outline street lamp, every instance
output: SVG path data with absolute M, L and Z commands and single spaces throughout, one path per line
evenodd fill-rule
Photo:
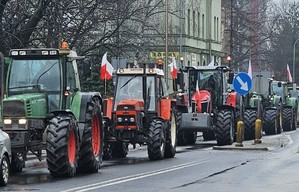
M 296 44 L 299 40 L 298 38 L 294 43 L 293 48 L 293 82 L 296 82 L 295 79 L 296 81 L 295 76 L 295 57 L 296 51 L 295 53 L 296 45 Z

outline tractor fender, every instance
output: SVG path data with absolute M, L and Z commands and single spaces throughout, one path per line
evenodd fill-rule
M 274 95 L 272 105 L 275 107 L 279 107 L 280 106 L 282 102 L 282 98 L 279 96 Z
M 287 99 L 286 103 L 287 105 L 293 107 L 291 108 L 296 108 L 297 106 L 297 99 L 293 97 L 292 97 L 288 99 Z

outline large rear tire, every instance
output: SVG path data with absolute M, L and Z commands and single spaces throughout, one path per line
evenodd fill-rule
M 165 136 L 166 135 L 164 126 L 161 120 L 157 119 L 152 119 L 154 120 L 150 123 L 148 140 L 147 145 L 148 152 L 148 156 L 150 160 L 159 160 L 164 158 L 165 150 L 165 145 L 166 141 Z
M 282 125 L 283 131 L 291 131 L 292 129 L 292 124 L 294 120 L 293 121 L 292 109 L 290 108 L 283 108 L 282 115 Z
M 173 109 L 171 114 L 171 118 L 169 122 L 167 122 L 168 128 L 166 130 L 166 138 L 165 155 L 163 155 L 167 158 L 173 158 L 175 156 L 177 143 L 177 123 L 175 114 Z
M 47 130 L 47 145 L 46 149 L 47 153 L 47 159 L 48 169 L 53 177 L 71 177 L 75 175 L 77 167 L 78 159 L 78 129 L 77 124 L 75 118 L 71 115 L 64 114 L 53 118 L 49 121 L 49 123 Z
M 222 145 L 230 145 L 233 143 L 234 139 L 235 132 L 234 127 L 234 116 L 232 111 L 228 110 L 220 110 L 217 115 L 217 119 L 215 129 L 215 136 L 217 143 L 217 145 L 221 146 Z
M 80 148 L 80 153 L 78 167 L 78 172 L 89 173 L 95 173 L 99 171 L 100 165 L 102 161 L 103 145 L 103 134 L 102 113 L 101 106 L 98 98 L 93 98 L 92 102 L 88 103 L 86 109 L 86 120 L 84 129 L 83 133 L 82 144 Z
M 245 110 L 244 113 L 244 140 L 253 140 L 255 137 L 255 124 L 257 117 L 257 111 L 251 110 Z
M 280 128 L 279 118 L 279 114 L 278 114 L 276 109 L 268 109 L 270 110 L 266 110 L 264 114 L 263 127 L 263 129 L 266 135 L 272 135 L 277 134 Z

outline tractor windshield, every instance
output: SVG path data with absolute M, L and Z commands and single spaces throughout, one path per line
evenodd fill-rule
M 130 76 L 131 75 L 128 75 L 124 76 L 118 76 L 118 80 L 117 81 L 115 97 L 114 110 L 116 110 L 116 107 L 119 102 L 123 100 L 127 100 L 136 99 L 143 100 L 142 76 L 138 76 L 134 75 Z M 155 93 L 154 78 L 152 77 L 147 77 L 147 94 L 148 98 L 147 98 L 149 105 L 149 110 L 154 109 L 155 105 Z
M 278 84 L 279 83 L 274 83 L 272 84 L 273 92 L 274 94 L 279 96 L 283 96 L 284 95 L 283 92 L 283 86 Z
M 58 65 L 59 61 L 55 59 L 44 60 L 35 59 L 37 60 L 31 60 L 19 59 L 17 60 L 12 60 L 9 75 L 8 88 L 9 94 L 16 94 L 30 92 L 38 91 L 42 90 L 47 91 L 60 91 L 60 70 Z
M 222 71 L 218 70 L 202 70 L 204 71 L 198 70 L 193 70 L 195 71 L 190 71 L 190 84 L 191 96 L 195 93 L 197 81 L 198 83 L 199 90 L 207 90 L 211 93 L 212 99 L 214 103 L 220 102 L 222 100 L 218 97 L 221 97 L 223 83 L 222 80 Z

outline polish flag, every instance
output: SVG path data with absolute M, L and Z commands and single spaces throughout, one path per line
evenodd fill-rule
M 192 96 L 192 100 L 196 100 L 195 101 L 199 100 L 200 92 L 199 94 L 199 89 L 198 80 L 196 83 L 196 91 L 194 95 Z
M 252 80 L 252 71 L 251 60 L 249 60 L 248 70 L 248 74 Z
M 102 58 L 101 68 L 100 71 L 100 75 L 102 80 L 108 80 L 112 78 L 112 74 L 114 69 L 112 65 L 108 62 L 107 57 L 107 51 Z
M 198 108 L 198 112 L 201 112 L 201 106 L 200 95 L 198 81 L 196 83 L 196 90 L 193 96 L 192 95 L 192 99 L 194 102 L 195 100 Z
M 172 57 L 172 62 L 168 65 L 170 68 L 170 74 L 174 80 L 175 79 L 177 78 L 178 69 L 177 71 L 176 61 L 174 57 Z
M 289 82 L 293 82 L 293 81 L 289 67 L 288 63 L 287 66 L 287 78 Z

